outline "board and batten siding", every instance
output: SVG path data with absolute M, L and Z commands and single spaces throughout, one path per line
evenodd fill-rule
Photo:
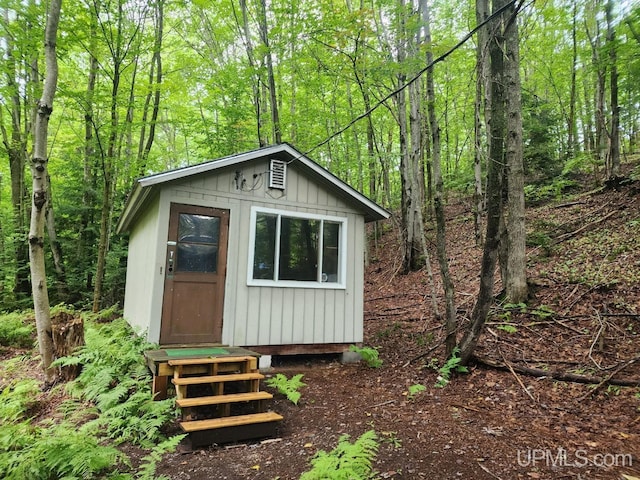
M 223 343 L 239 346 L 259 346 L 362 342 L 362 332 L 365 231 L 363 215 L 346 202 L 296 169 L 295 163 L 288 165 L 286 191 L 268 190 L 268 160 L 257 160 L 235 167 L 193 176 L 163 185 L 160 196 L 157 227 L 159 247 L 156 253 L 155 272 L 159 272 L 165 261 L 170 203 L 175 202 L 230 210 L 229 239 L 225 288 L 222 339 Z M 251 211 L 254 206 L 301 213 L 347 218 L 347 251 L 344 259 L 347 263 L 345 288 L 305 288 L 254 286 L 247 285 Z M 158 328 L 149 328 L 149 339 L 157 342 L 159 337 L 160 311 L 152 318 Z M 160 292 L 160 306 L 165 276 L 155 274 L 154 289 Z M 243 189 L 236 189 L 237 170 L 241 172 L 245 182 Z M 137 239 L 132 245 L 135 249 L 149 247 Z M 139 272 L 137 282 L 144 275 Z M 152 234 L 145 234 L 148 240 Z
M 155 280 L 158 276 L 157 258 L 165 255 L 162 251 L 166 245 L 166 237 L 164 243 L 158 243 L 159 215 L 159 209 L 160 205 L 157 197 L 151 199 L 139 216 L 134 228 L 131 232 L 129 241 L 125 290 L 125 299 L 123 313 L 124 317 L 132 326 L 137 333 L 146 333 L 147 337 L 153 341 L 158 342 L 160 323 L 152 321 L 155 317 L 155 304 L 162 301 L 162 290 L 158 291 Z

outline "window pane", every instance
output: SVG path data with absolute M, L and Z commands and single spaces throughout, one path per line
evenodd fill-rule
M 219 218 L 204 215 L 180 214 L 179 221 L 179 225 L 178 242 L 191 242 L 213 244 L 217 244 L 219 235 Z
M 215 273 L 217 269 L 218 256 L 219 226 L 220 218 L 211 216 L 187 214 L 182 213 L 179 217 L 178 242 L 177 248 L 176 271 L 181 272 L 194 272 Z
M 191 272 L 216 273 L 217 269 L 218 253 L 218 245 L 210 245 L 187 243 L 179 243 L 177 249 L 177 259 L 176 270 L 180 272 Z
M 254 252 L 253 279 L 274 279 L 274 272 L 276 236 L 276 224 L 277 216 L 263 213 L 258 213 L 256 217 L 255 248 Z
M 339 263 L 339 244 L 340 224 L 338 223 L 325 221 L 323 227 L 323 254 L 322 277 L 322 281 L 335 283 L 339 281 L 338 275 Z
M 317 281 L 318 247 L 319 230 L 320 222 L 316 220 L 282 217 L 281 222 L 280 247 L 280 258 L 278 276 L 279 280 L 313 281 Z

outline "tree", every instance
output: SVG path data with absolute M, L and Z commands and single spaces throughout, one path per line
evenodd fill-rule
M 499 14 L 489 24 L 490 36 L 489 40 L 490 74 L 491 89 L 490 98 L 489 162 L 487 172 L 487 214 L 485 240 L 481 264 L 479 292 L 472 312 L 470 325 L 459 345 L 462 365 L 468 363 L 478 342 L 491 305 L 493 301 L 494 275 L 500 241 L 500 229 L 502 210 L 502 188 L 505 160 L 505 133 L 506 129 L 505 92 L 504 44 L 503 27 L 505 20 L 505 14 Z M 492 5 L 492 15 L 502 11 L 508 2 L 504 0 L 493 0 Z
M 520 72 L 518 23 L 513 3 L 506 11 L 508 18 L 504 30 L 506 55 L 504 64 L 506 85 L 505 92 L 505 106 L 507 119 L 506 126 L 506 166 L 507 170 L 506 191 L 506 219 L 505 223 L 507 231 L 506 240 L 507 253 L 506 276 L 503 280 L 507 300 L 515 304 L 525 302 L 528 295 L 528 289 L 526 275 L 526 243 L 523 154 L 522 109 Z
M 610 129 L 608 133 L 609 141 L 609 146 L 607 154 L 605 174 L 608 178 L 619 176 L 620 166 L 620 140 L 619 136 L 620 114 L 620 109 L 618 99 L 618 79 L 617 56 L 617 46 L 615 30 L 612 16 L 613 4 L 613 0 L 608 0 L 605 7 L 607 28 L 606 43 L 608 51 L 610 85 L 610 108 L 611 112 Z
M 37 107 L 34 129 L 34 146 L 31 167 L 33 185 L 31 219 L 29 234 L 29 254 L 31 269 L 31 281 L 39 349 L 46 382 L 52 382 L 56 373 L 51 367 L 53 359 L 52 329 L 45 266 L 44 234 L 46 207 L 48 198 L 47 151 L 48 124 L 53 108 L 53 102 L 58 79 L 58 67 L 56 53 L 56 41 L 62 0 L 52 0 L 47 13 L 44 49 L 46 68 L 43 91 Z

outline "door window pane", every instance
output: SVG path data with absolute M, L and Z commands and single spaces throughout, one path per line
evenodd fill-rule
M 180 213 L 179 218 L 176 272 L 190 272 L 213 273 L 217 272 L 220 218 L 210 216 Z

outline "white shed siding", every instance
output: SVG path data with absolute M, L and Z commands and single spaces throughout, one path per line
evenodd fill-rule
M 156 277 L 155 268 L 156 264 L 155 257 L 158 249 L 156 239 L 158 224 L 158 216 L 159 204 L 157 200 L 152 201 L 145 211 L 141 214 L 135 228 L 131 233 L 128 251 L 128 266 L 126 276 L 124 316 L 139 333 L 146 332 L 151 339 L 155 325 L 151 325 L 153 303 L 154 299 L 154 283 L 149 280 Z

